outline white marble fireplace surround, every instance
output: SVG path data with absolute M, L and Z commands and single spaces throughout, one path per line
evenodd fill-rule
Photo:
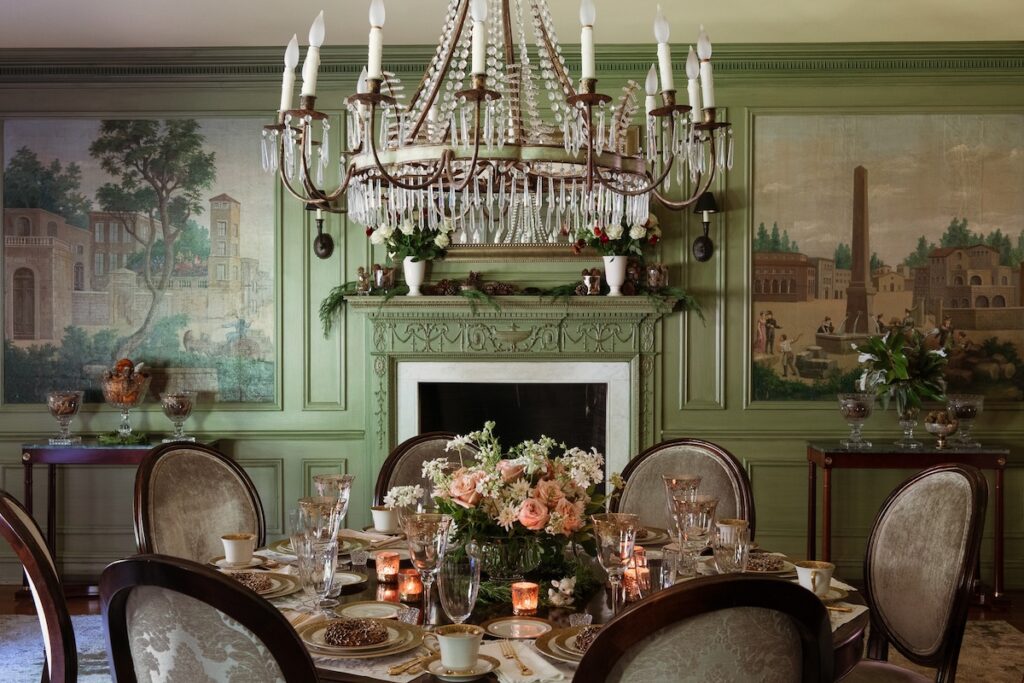
M 423 383 L 506 383 L 539 384 L 570 383 L 603 384 L 607 386 L 605 434 L 606 438 L 605 473 L 621 472 L 630 459 L 631 436 L 637 429 L 630 410 L 631 364 L 627 362 L 547 361 L 498 361 L 398 362 L 396 391 L 398 440 L 402 441 L 418 434 L 420 410 L 418 384 Z

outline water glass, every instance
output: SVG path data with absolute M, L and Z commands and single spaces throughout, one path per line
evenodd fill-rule
M 695 555 L 701 551 L 708 543 L 715 524 L 715 516 L 718 499 L 708 495 L 697 495 L 692 500 L 685 496 L 673 498 L 673 520 L 681 540 L 681 546 L 683 550 Z
M 292 538 L 298 560 L 299 574 L 304 591 L 309 598 L 314 611 L 318 608 L 323 612 L 326 608 L 336 606 L 338 601 L 328 599 L 337 566 L 338 550 L 337 540 L 321 541 L 308 536 L 296 536 Z
M 405 531 L 412 564 L 420 573 L 424 586 L 424 604 L 428 610 L 431 603 L 431 592 L 435 576 L 438 572 L 440 560 L 444 557 L 447 546 L 448 531 L 453 520 L 450 515 L 426 513 L 410 514 L 405 519 Z
M 442 558 L 438 579 L 439 594 L 442 607 L 451 621 L 457 624 L 463 623 L 471 614 L 476 602 L 480 585 L 481 567 L 480 559 L 467 553 L 451 553 Z
M 672 520 L 672 515 L 673 499 L 677 497 L 693 499 L 701 482 L 701 476 L 694 474 L 663 474 L 662 477 L 666 495 L 666 500 L 669 513 L 669 519 Z M 681 544 L 681 538 L 674 539 Z
M 661 589 L 672 587 L 676 583 L 680 557 L 679 553 L 672 550 L 663 549 L 661 561 L 658 573 L 658 579 Z M 655 576 L 652 569 L 652 577 Z
M 720 574 L 736 573 L 745 571 L 749 557 L 750 544 L 749 537 L 749 530 L 745 528 L 735 528 L 728 534 L 716 533 L 712 542 L 715 564 Z

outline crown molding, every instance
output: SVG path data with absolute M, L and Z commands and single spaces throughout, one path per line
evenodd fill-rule
M 944 77 L 957 74 L 984 77 L 1024 79 L 1024 41 L 1005 42 L 944 43 L 725 44 L 715 46 L 715 73 L 726 83 L 746 77 L 830 77 L 865 74 L 901 76 L 912 75 Z M 261 83 L 279 81 L 282 72 L 280 47 L 227 47 L 217 48 L 46 49 L 0 49 L 0 84 L 46 83 L 201 82 Z M 656 58 L 652 45 L 608 44 L 599 47 L 598 71 L 607 75 L 629 74 L 639 78 Z M 321 82 L 347 82 L 356 79 L 365 62 L 365 48 L 358 46 L 326 46 L 322 49 Z M 385 53 L 385 67 L 405 77 L 419 75 L 435 51 L 433 46 L 389 46 Z M 578 69 L 575 45 L 566 45 L 570 72 Z M 682 74 L 685 52 L 677 47 L 675 69 Z

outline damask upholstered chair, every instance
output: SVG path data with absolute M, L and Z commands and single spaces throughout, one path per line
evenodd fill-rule
M 827 611 L 818 597 L 797 584 L 777 579 L 742 575 L 723 575 L 694 579 L 657 593 L 620 613 L 601 630 L 581 661 L 573 679 L 575 683 L 602 681 L 609 683 L 703 683 L 710 680 L 734 683 L 786 683 L 831 681 L 833 677 L 833 642 Z
M 265 522 L 262 504 L 252 481 L 240 466 L 213 448 L 194 443 L 170 443 L 154 448 L 141 463 L 136 474 L 134 508 L 136 541 L 140 553 L 156 553 L 203 562 L 223 553 L 221 537 L 224 533 L 249 532 L 257 534 L 257 547 L 265 544 Z
M 117 683 L 161 681 L 168 683 L 193 683 L 197 681 L 244 681 L 248 683 L 317 682 L 315 667 L 300 638 L 279 610 L 229 577 L 199 563 L 160 555 L 141 555 L 110 564 L 101 575 L 100 590 L 110 668 Z
M 618 512 L 639 514 L 642 523 L 649 526 L 671 529 L 673 525 L 669 515 L 662 475 L 695 474 L 701 477 L 700 492 L 718 497 L 717 517 L 722 518 L 740 518 L 747 519 L 752 539 L 755 531 L 755 515 L 752 491 L 748 475 L 738 459 L 725 449 L 711 442 L 692 438 L 683 438 L 656 444 L 631 460 L 621 474 L 626 484 L 617 502 Z
M 445 449 L 448 441 L 456 435 L 450 432 L 430 432 L 407 439 L 392 450 L 379 471 L 374 492 L 375 505 L 382 505 L 384 497 L 390 488 L 397 486 L 420 484 L 429 495 L 430 488 L 429 482 L 423 478 L 421 471 L 424 462 L 446 456 Z
M 912 663 L 937 668 L 936 682 L 954 681 L 968 610 L 972 581 L 982 538 L 987 497 L 987 482 L 979 470 L 970 466 L 943 465 L 920 472 L 899 486 L 888 498 L 877 517 L 869 539 L 864 568 L 866 598 L 870 608 L 871 626 L 867 659 L 862 661 L 842 680 L 846 682 L 929 681 L 923 676 L 886 662 L 889 642 Z
M 39 527 L 19 501 L 5 491 L 0 490 L 0 533 L 14 550 L 24 568 L 42 630 L 46 659 L 42 674 L 42 683 L 72 683 L 77 681 L 78 674 L 76 642 L 61 583 L 50 552 Z

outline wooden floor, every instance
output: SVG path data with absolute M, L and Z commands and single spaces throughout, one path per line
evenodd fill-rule
M 971 608 L 969 615 L 970 620 L 989 620 L 1006 621 L 1024 633 L 1024 591 L 1009 591 L 1007 594 L 1011 601 L 1010 606 L 996 606 L 985 608 Z M 26 598 L 16 599 L 15 594 L 21 586 L 0 585 L 0 614 L 20 614 L 31 615 L 36 613 L 31 599 Z M 94 614 L 101 614 L 99 599 L 71 598 L 68 602 L 71 615 Z

